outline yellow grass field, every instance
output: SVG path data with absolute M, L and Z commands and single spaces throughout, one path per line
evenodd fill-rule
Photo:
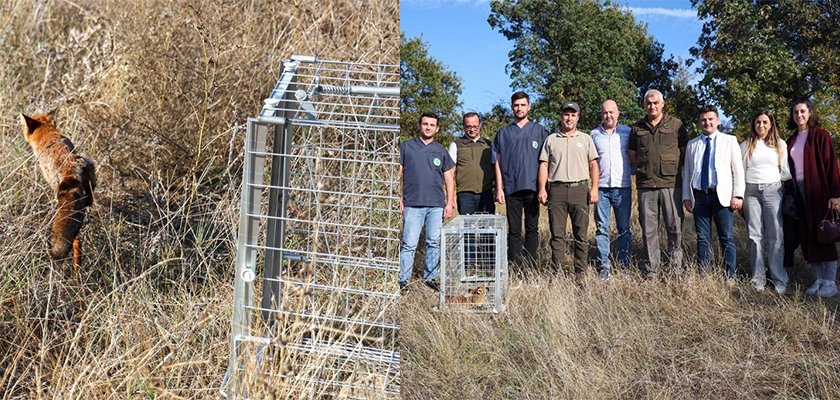
M 257 115 L 278 77 L 280 60 L 300 54 L 335 60 L 396 64 L 399 59 L 399 5 L 397 1 L 222 1 L 106 0 L 50 1 L 10 0 L 0 2 L 0 229 L 0 399 L 216 399 L 227 366 L 244 135 L 246 118 Z M 85 245 L 84 266 L 78 278 L 74 276 L 71 262 L 50 261 L 47 251 L 46 230 L 54 212 L 55 197 L 39 173 L 18 121 L 18 113 L 39 114 L 57 107 L 57 128 L 96 163 L 99 180 L 95 201 L 81 233 Z
M 837 316 L 840 305 L 837 298 L 823 299 L 801 293 L 814 279 L 798 252 L 787 295 L 777 295 L 770 289 L 758 294 L 747 281 L 749 258 L 745 220 L 736 215 L 735 230 L 740 281 L 733 289 L 724 285 L 722 268 L 713 275 L 700 274 L 692 259 L 696 258 L 696 240 L 692 215 L 687 213 L 683 229 L 687 273 L 679 277 L 668 274 L 661 280 L 644 280 L 638 270 L 625 277 L 615 273 L 607 282 L 596 279 L 593 266 L 581 286 L 575 284 L 573 277 L 549 271 L 550 254 L 547 209 L 542 207 L 540 227 L 540 267 L 532 271 L 512 273 L 504 312 L 496 315 L 437 310 L 438 296 L 420 284 L 401 301 L 401 343 L 403 351 L 403 399 L 508 399 L 840 399 L 840 334 Z M 641 235 L 636 208 L 631 215 L 634 259 L 641 256 Z M 590 219 L 590 261 L 594 260 L 594 220 Z M 713 257 L 719 261 L 719 250 L 713 233 Z M 664 229 L 660 234 L 663 253 L 667 248 Z M 415 259 L 415 278 L 422 267 L 419 259 Z M 496 212 L 504 215 L 504 206 L 497 204 Z
M 9 0 L 0 2 L 0 262 L 0 399 L 216 399 L 227 364 L 245 119 L 257 113 L 277 78 L 279 61 L 294 54 L 313 54 L 321 58 L 395 64 L 398 60 L 399 2 L 394 0 L 274 1 L 227 1 L 101 0 L 60 1 Z M 513 279 L 505 312 L 496 316 L 434 311 L 437 298 L 424 289 L 413 291 L 400 301 L 401 393 L 404 399 L 709 399 L 840 399 L 840 336 L 837 321 L 838 301 L 803 296 L 792 284 L 789 295 L 755 294 L 744 282 L 731 291 L 718 278 L 688 274 L 679 280 L 643 281 L 637 276 L 600 282 L 589 276 L 582 287 L 542 271 Z M 46 231 L 56 203 L 21 133 L 17 112 L 35 114 L 56 108 L 58 129 L 96 163 L 99 185 L 82 234 L 85 245 L 84 267 L 77 278 L 69 261 L 53 262 L 47 255 Z M 747 258 L 743 222 L 738 222 L 739 265 L 744 266 Z M 685 227 L 687 256 L 693 256 L 693 228 L 688 218 Z M 810 272 L 802 268 L 792 275 L 799 285 L 810 283 Z M 280 389 L 266 392 L 275 398 L 299 398 Z M 547 225 L 543 222 L 542 247 L 547 255 Z M 639 250 L 638 223 L 633 248 Z

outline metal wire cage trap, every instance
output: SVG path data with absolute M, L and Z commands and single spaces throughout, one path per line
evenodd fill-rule
M 500 312 L 504 310 L 504 302 L 508 277 L 506 220 L 503 215 L 459 215 L 446 224 L 442 229 L 441 263 L 440 272 L 441 278 L 440 307 L 488 312 Z
M 230 345 L 230 363 L 220 391 L 228 398 L 398 398 L 400 353 L 396 350 L 400 217 L 398 208 L 399 80 L 398 65 L 373 64 L 318 60 L 314 57 L 295 56 L 282 62 L 279 79 L 257 118 L 248 118 L 247 126 Z

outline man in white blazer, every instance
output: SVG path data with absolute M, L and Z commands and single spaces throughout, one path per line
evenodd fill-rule
M 743 165 L 739 144 L 735 136 L 721 133 L 717 129 L 720 122 L 717 107 L 706 105 L 700 111 L 698 120 L 703 134 L 687 142 L 682 193 L 684 205 L 687 210 L 694 213 L 694 220 L 697 237 L 697 251 L 700 264 L 707 273 L 711 270 L 711 253 L 710 248 L 712 219 L 716 225 L 720 245 L 723 251 L 727 280 L 735 278 L 736 250 L 733 234 L 733 212 L 741 210 L 745 188 L 745 182 Z

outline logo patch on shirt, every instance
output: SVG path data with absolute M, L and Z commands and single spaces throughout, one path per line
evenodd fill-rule
M 433 159 L 433 162 L 435 166 L 440 166 L 441 164 L 441 160 L 437 157 Z
M 582 143 L 581 142 L 577 142 L 577 147 L 583 147 Z
M 537 141 L 533 141 L 532 143 L 532 147 L 535 149 L 537 149 L 539 147 L 539 143 Z

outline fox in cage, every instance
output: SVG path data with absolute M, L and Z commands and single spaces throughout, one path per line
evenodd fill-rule
M 490 289 L 484 285 L 466 290 L 467 295 L 459 295 L 451 294 L 445 295 L 445 302 L 449 304 L 467 304 L 474 307 L 478 307 L 484 303 L 486 294 Z
M 442 228 L 441 266 L 441 282 L 440 305 L 442 309 L 448 307 L 461 310 L 500 312 L 504 309 L 504 296 L 507 281 L 506 230 L 504 216 L 492 215 L 463 215 L 455 218 Z

